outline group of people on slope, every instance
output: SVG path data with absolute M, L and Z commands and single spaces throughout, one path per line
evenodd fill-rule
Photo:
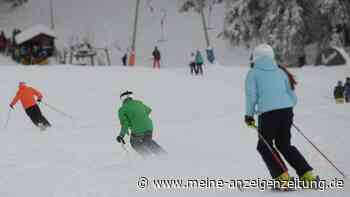
M 203 71 L 204 59 L 200 51 L 198 50 L 195 51 L 190 53 L 189 62 L 190 71 L 191 75 L 203 75 L 204 72 Z M 161 53 L 157 46 L 156 45 L 152 53 L 153 67 L 153 68 L 158 69 L 160 69 L 161 63 Z M 128 64 L 128 55 L 126 52 L 121 58 L 123 66 L 127 66 Z
M 152 109 L 138 100 L 133 100 L 133 93 L 130 91 L 123 91 L 120 96 L 122 104 L 118 112 L 118 116 L 121 124 L 121 130 L 119 135 L 116 140 L 121 143 L 125 143 L 124 139 L 125 135 L 129 135 L 129 129 L 131 130 L 130 141 L 132 148 L 141 155 L 146 156 L 154 154 L 159 155 L 166 154 L 165 150 L 153 140 L 152 136 L 153 132 L 153 123 L 149 116 L 152 110 Z M 52 126 L 51 124 L 42 113 L 38 104 L 42 102 L 43 96 L 41 92 L 34 88 L 29 86 L 24 82 L 19 82 L 17 93 L 10 103 L 10 107 L 12 110 L 19 100 L 20 101 L 26 113 L 35 126 L 39 127 L 43 131 Z
M 190 71 L 191 75 L 203 75 L 203 68 L 204 60 L 202 55 L 200 51 L 198 50 L 194 53 L 195 52 L 191 52 L 190 57 L 190 61 L 189 65 L 190 67 Z
M 338 81 L 338 83 L 336 87 L 334 89 L 333 93 L 336 103 L 341 104 L 345 102 L 348 103 L 350 102 L 350 77 L 347 77 L 344 86 L 342 81 Z
M 291 142 L 291 130 L 294 115 L 293 109 L 297 102 L 295 90 L 297 84 L 292 74 L 284 67 L 277 65 L 273 48 L 265 43 L 256 47 L 253 53 L 252 66 L 247 75 L 245 84 L 246 102 L 246 111 L 244 120 L 248 127 L 256 128 L 259 133 L 257 148 L 270 173 L 271 177 L 280 182 L 288 185 L 292 179 L 285 163 L 279 153 L 295 170 L 300 179 L 306 183 L 310 183 L 319 179 L 314 173 L 313 169 L 300 152 Z M 134 100 L 130 91 L 125 91 L 119 96 L 123 103 L 118 112 L 121 128 L 119 135 L 116 139 L 119 143 L 125 143 L 124 137 L 130 133 L 130 142 L 132 147 L 142 155 L 157 154 L 162 154 L 166 152 L 152 139 L 153 127 L 153 123 L 149 116 L 152 110 L 140 101 Z M 42 115 L 35 101 L 42 101 L 42 94 L 32 88 L 28 87 L 24 83 L 20 83 L 18 93 L 9 106 L 13 107 L 19 99 L 25 108 L 28 115 L 36 125 L 42 124 L 51 125 Z M 258 126 L 256 126 L 254 115 L 258 115 Z
M 157 46 L 155 46 L 154 50 L 152 52 L 153 68 L 155 68 L 160 69 L 161 63 L 161 54 Z M 122 57 L 121 59 L 122 61 L 123 66 L 127 66 L 128 64 L 128 55 L 126 52 Z

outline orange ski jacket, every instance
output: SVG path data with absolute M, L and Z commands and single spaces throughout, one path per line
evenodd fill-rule
M 13 99 L 10 105 L 12 107 L 20 100 L 24 109 L 27 109 L 37 104 L 37 100 L 35 99 L 41 100 L 42 98 L 42 94 L 34 88 L 26 86 L 25 84 L 22 84 L 20 85 L 15 97 Z M 36 99 L 34 98 L 36 97 Z

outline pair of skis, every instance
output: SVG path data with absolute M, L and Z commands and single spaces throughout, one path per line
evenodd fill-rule
M 156 144 L 160 147 L 159 148 L 158 152 L 156 152 L 150 148 L 146 146 L 143 147 L 146 149 L 145 154 L 138 153 L 141 157 L 145 159 L 145 158 L 154 157 L 163 156 L 168 154 L 167 151 L 165 151 L 163 147 L 162 147 L 158 144 Z M 126 143 L 123 139 L 121 142 L 121 144 L 122 148 L 127 155 L 130 155 L 130 151 L 125 147 Z M 137 152 L 136 150 L 135 152 Z

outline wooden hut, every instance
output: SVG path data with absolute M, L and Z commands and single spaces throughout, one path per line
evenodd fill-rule
M 31 27 L 16 35 L 15 39 L 16 43 L 16 48 L 20 51 L 21 61 L 24 64 L 47 64 L 49 57 L 53 56 L 54 51 L 55 47 L 55 40 L 56 36 L 55 32 L 51 29 L 43 25 L 36 25 Z

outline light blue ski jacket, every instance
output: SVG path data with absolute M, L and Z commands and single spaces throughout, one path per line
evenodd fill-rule
M 274 110 L 286 108 L 293 107 L 297 104 L 297 98 L 294 91 L 292 89 L 287 74 L 283 70 L 279 68 L 275 61 L 273 57 L 267 56 L 262 56 L 255 60 L 254 68 L 253 68 L 248 72 L 245 83 L 246 101 L 246 115 L 251 116 L 255 114 L 260 114 Z

